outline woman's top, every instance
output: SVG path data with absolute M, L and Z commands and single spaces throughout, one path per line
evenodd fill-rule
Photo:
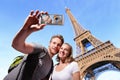
M 72 63 L 68 64 L 65 68 L 60 71 L 56 71 L 56 65 L 54 68 L 52 75 L 52 80 L 74 80 L 72 78 L 72 74 L 79 71 L 79 68 L 77 62 L 70 62 Z

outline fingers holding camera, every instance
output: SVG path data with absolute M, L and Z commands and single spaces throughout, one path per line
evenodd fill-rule
M 33 15 L 34 13 L 33 9 L 30 13 L 30 15 Z
M 41 14 L 45 14 L 45 12 L 42 12 L 42 13 L 38 10 L 34 11 L 32 10 L 27 18 L 23 27 L 24 31 L 25 30 L 31 31 L 29 32 L 36 31 L 42 29 L 44 29 L 42 28 L 46 25 L 45 24 L 41 24 L 40 21 Z
M 39 10 L 33 11 L 33 10 L 30 12 L 30 16 L 35 18 L 38 19 L 43 15 L 45 14 L 49 14 L 46 12 L 42 11 L 40 12 Z
M 32 25 L 31 28 L 32 31 L 37 31 L 42 29 L 47 25 L 43 24 L 35 24 L 37 25 Z

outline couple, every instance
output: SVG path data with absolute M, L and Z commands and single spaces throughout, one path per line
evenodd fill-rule
M 64 39 L 63 36 L 59 35 L 53 35 L 49 43 L 48 49 L 40 45 L 33 43 L 29 43 L 25 42 L 26 38 L 33 32 L 41 30 L 47 25 L 43 24 L 39 24 L 39 19 L 41 14 L 46 14 L 46 12 L 39 12 L 38 9 L 36 12 L 32 11 L 31 11 L 29 16 L 27 18 L 23 26 L 14 38 L 12 44 L 13 48 L 14 48 L 19 51 L 25 54 L 29 54 L 29 56 L 27 56 L 27 60 L 30 62 L 30 66 L 23 65 L 25 66 L 25 68 L 21 75 L 23 76 L 19 78 L 19 74 L 16 80 L 50 80 L 48 79 L 55 80 L 80 80 L 80 74 L 79 70 L 78 65 L 74 60 L 72 57 L 72 46 L 67 43 L 64 43 Z M 52 57 L 57 54 L 57 58 L 58 64 L 56 64 L 53 68 L 53 64 Z M 11 79 L 7 76 L 3 79 L 5 80 L 9 80 Z M 34 59 L 34 55 L 39 57 L 39 59 Z M 31 65 L 34 68 L 30 69 Z M 29 57 L 33 57 L 32 59 L 29 59 Z M 39 65 L 34 64 L 36 63 L 39 63 Z M 8 75 L 11 73 L 12 75 L 12 70 Z M 10 76 L 13 77 L 15 76 Z

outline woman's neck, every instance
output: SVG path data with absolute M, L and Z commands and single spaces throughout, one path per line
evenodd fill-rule
M 68 63 L 64 60 L 60 60 L 60 64 L 65 64 Z

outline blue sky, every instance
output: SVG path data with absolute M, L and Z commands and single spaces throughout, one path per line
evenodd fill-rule
M 73 28 L 68 16 L 65 11 L 65 7 L 66 7 L 70 8 L 72 13 L 79 23 L 86 29 L 90 30 L 93 35 L 97 38 L 103 42 L 110 40 L 116 47 L 120 48 L 120 4 L 120 0 L 1 0 L 0 11 L 0 38 L 0 62 L 1 60 L 0 67 L 0 80 L 7 74 L 7 71 L 10 64 L 14 58 L 15 57 L 22 54 L 11 47 L 11 43 L 13 38 L 17 32 L 22 26 L 26 18 L 31 10 L 35 10 L 46 11 L 51 14 L 62 14 L 64 17 L 64 25 L 62 26 L 47 26 L 42 30 L 38 32 L 36 32 L 30 35 L 27 39 L 28 42 L 36 42 L 41 44 L 47 47 L 50 37 L 55 34 L 62 34 L 64 37 L 66 42 L 70 43 L 73 46 L 74 50 L 74 55 L 76 55 L 74 38 L 75 36 Z

